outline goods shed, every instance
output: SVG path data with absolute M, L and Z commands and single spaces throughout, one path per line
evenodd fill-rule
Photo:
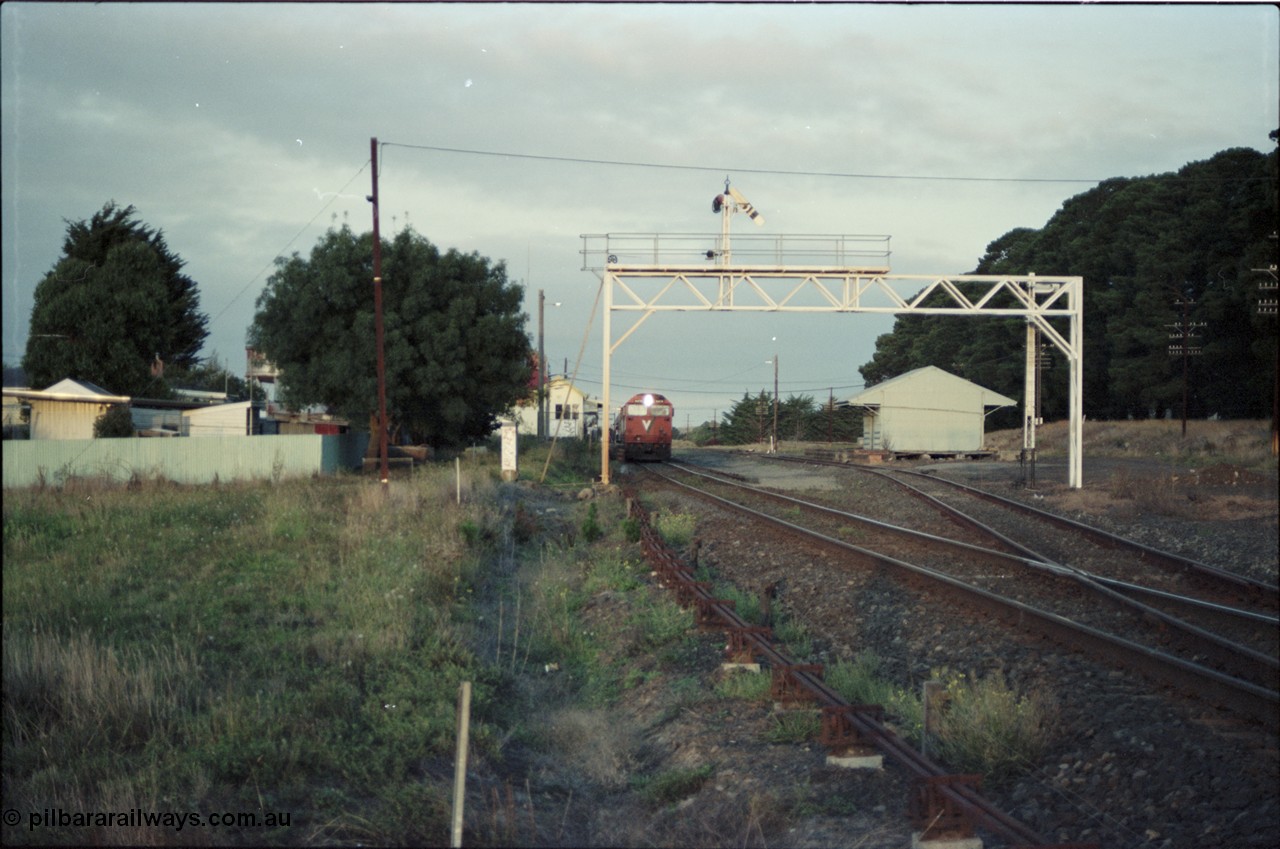
M 982 451 L 984 447 L 985 419 L 989 412 L 997 408 L 1016 405 L 1014 400 L 933 366 L 926 366 L 903 374 L 868 388 L 845 402 L 846 406 L 863 408 L 863 449 L 897 453 L 958 454 Z

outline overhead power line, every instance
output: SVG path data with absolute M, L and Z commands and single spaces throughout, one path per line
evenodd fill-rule
M 254 283 L 258 281 L 275 262 L 277 258 L 281 257 L 314 223 L 345 191 L 364 171 L 370 164 L 371 160 L 367 160 L 361 167 L 337 192 L 330 193 L 330 197 L 311 218 L 272 258 L 214 317 L 209 320 L 210 326 L 220 319 L 248 290 Z
M 618 160 L 498 151 L 391 142 L 381 142 L 382 146 L 464 155 L 605 166 L 671 170 L 700 171 L 719 173 L 753 174 L 851 179 L 1010 183 L 1058 183 L 1097 184 L 1113 178 L 1064 178 L 967 176 L 888 174 L 753 168 Z M 1190 177 L 1181 179 L 1191 182 L 1246 182 L 1269 179 L 1265 177 Z

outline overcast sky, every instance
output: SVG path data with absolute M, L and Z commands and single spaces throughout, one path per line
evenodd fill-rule
M 24 353 L 35 286 L 58 259 L 67 220 L 86 220 L 109 200 L 136 207 L 141 220 L 161 230 L 198 285 L 211 332 L 204 351 L 241 372 L 246 329 L 276 256 L 308 252 L 333 223 L 371 230 L 369 138 L 384 141 L 380 186 L 383 235 L 409 225 L 437 244 L 505 261 L 510 277 L 525 284 L 530 337 L 537 332 L 537 290 L 546 290 L 546 351 L 554 372 L 582 357 L 580 383 L 599 395 L 602 364 L 600 317 L 590 320 L 600 278 L 582 268 L 583 233 L 718 233 L 711 202 L 729 177 L 767 219 L 759 234 L 889 234 L 895 274 L 956 274 L 972 270 L 988 243 L 1015 227 L 1042 227 L 1066 199 L 1109 177 L 1164 173 L 1232 146 L 1271 150 L 1268 133 L 1280 126 L 1280 13 L 1271 5 L 1078 6 L 482 4 L 55 4 L 7 2 L 0 6 L 3 215 L 3 358 L 15 365 Z M 700 423 L 743 396 L 772 387 L 774 353 L 779 357 L 781 394 L 847 397 L 862 387 L 859 372 L 892 319 L 862 315 L 657 314 L 621 345 L 613 359 L 613 401 L 647 388 L 674 400 L 679 425 Z M 570 159 L 642 163 L 645 167 L 562 161 Z

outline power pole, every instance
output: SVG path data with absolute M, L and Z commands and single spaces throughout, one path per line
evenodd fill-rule
M 380 462 L 380 479 L 385 492 L 389 483 L 387 436 L 383 314 L 378 189 L 378 143 L 376 137 L 371 137 L 372 193 L 367 199 L 372 203 L 373 242 L 373 275 L 375 307 L 376 365 L 378 389 L 378 433 Z
M 547 411 L 546 386 L 546 363 L 544 351 L 544 310 L 545 298 L 543 289 L 539 289 L 538 294 L 538 419 L 536 429 L 536 435 L 540 438 L 545 437 L 547 429 L 546 415 Z
M 1189 309 L 1194 303 L 1193 299 L 1186 295 L 1175 298 L 1174 305 L 1181 307 L 1181 321 L 1166 326 L 1175 330 L 1168 335 L 1170 339 L 1179 340 L 1168 345 L 1168 351 L 1171 356 L 1181 356 L 1183 368 L 1182 385 L 1182 419 L 1181 436 L 1186 438 L 1188 401 L 1189 373 L 1189 357 L 1201 354 L 1202 350 L 1198 345 L 1192 346 L 1192 340 L 1200 338 L 1196 328 L 1206 327 L 1206 322 L 1190 322 L 1189 317 Z
M 772 451 L 776 453 L 779 449 L 778 438 L 778 413 L 779 409 L 778 386 L 778 377 L 779 359 L 777 354 L 775 353 L 773 361 L 774 367 L 774 383 L 773 416 Z
M 828 417 L 827 415 L 828 432 L 827 435 L 829 444 L 833 443 L 834 398 L 834 389 L 832 386 L 829 390 Z
M 1257 314 L 1276 316 L 1280 305 L 1275 295 L 1280 282 L 1276 263 L 1272 263 L 1266 268 L 1250 269 L 1256 273 L 1268 275 L 1257 284 L 1260 294 L 1257 306 Z M 1271 451 L 1273 457 L 1280 453 L 1280 364 L 1273 363 L 1273 406 L 1271 428 Z M 1271 237 L 1274 241 L 1278 236 L 1273 232 Z

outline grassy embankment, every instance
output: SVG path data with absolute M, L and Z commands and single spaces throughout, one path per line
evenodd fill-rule
M 499 485 L 495 458 L 467 461 L 462 504 L 455 503 L 453 466 L 431 466 L 382 490 L 362 477 L 192 488 L 151 481 L 128 489 L 75 480 L 62 487 L 6 493 L 4 504 L 4 805 L 24 818 L 4 826 L 5 843 L 440 843 L 447 839 L 458 684 L 473 681 L 472 737 L 476 771 L 499 770 L 509 745 L 555 756 L 564 768 L 591 767 L 601 752 L 581 737 L 583 717 L 603 716 L 629 689 L 688 660 L 699 641 L 688 614 L 647 585 L 631 527 L 617 499 L 559 500 L 554 512 L 531 504 L 531 489 Z M 289 814 L 288 826 L 219 829 L 27 827 L 26 812 L 134 810 Z M 467 844 L 546 840 L 565 824 L 560 811 L 521 812 L 520 823 L 498 804 L 468 810 Z M 660 805 L 709 771 L 633 773 L 618 762 L 611 777 Z M 593 455 L 569 453 L 552 464 L 547 486 L 581 487 L 590 477 Z M 603 597 L 618 608 L 621 628 L 584 627 L 587 607 Z M 677 543 L 691 532 L 689 518 L 674 515 L 663 530 Z M 807 652 L 803 628 L 779 629 L 798 655 Z M 539 477 L 542 459 L 535 449 L 523 457 L 523 477 Z M 910 697 L 888 690 L 903 715 L 910 726 Z M 779 743 L 816 730 L 778 726 Z M 690 702 L 710 697 L 683 685 L 672 691 Z M 881 686 L 867 673 L 859 687 Z
M 1192 420 L 1187 423 L 1187 435 L 1183 438 L 1181 422 L 1176 420 L 1084 421 L 1082 440 L 1085 457 L 1157 460 L 1176 466 L 1211 463 L 1229 464 L 1258 471 L 1275 471 L 1276 462 L 1270 451 L 1270 422 L 1254 420 Z M 1066 456 L 1068 452 L 1068 423 L 1064 421 L 1049 422 L 1037 429 L 1038 454 L 1045 457 Z M 1000 451 L 1002 457 L 1016 459 L 1023 442 L 1022 430 L 993 431 L 985 436 L 986 448 Z
M 447 835 L 447 781 L 426 771 L 433 758 L 451 757 L 455 731 L 454 705 L 460 681 L 474 681 L 472 738 L 479 753 L 494 752 L 514 724 L 511 675 L 480 652 L 489 639 L 472 599 L 499 589 L 493 566 L 519 558 L 516 515 L 497 499 L 493 461 L 468 466 L 464 504 L 455 504 L 453 468 L 441 466 L 391 484 L 387 497 L 366 479 L 346 478 L 232 486 L 181 487 L 154 481 L 129 490 L 83 481 L 55 489 L 6 493 L 4 505 L 4 804 L 24 812 L 55 808 L 86 811 L 148 810 L 293 812 L 289 828 L 177 833 L 160 829 L 45 829 L 5 828 L 5 842 L 242 842 L 383 841 L 438 842 Z M 525 661 L 555 653 L 563 632 L 525 622 Z

